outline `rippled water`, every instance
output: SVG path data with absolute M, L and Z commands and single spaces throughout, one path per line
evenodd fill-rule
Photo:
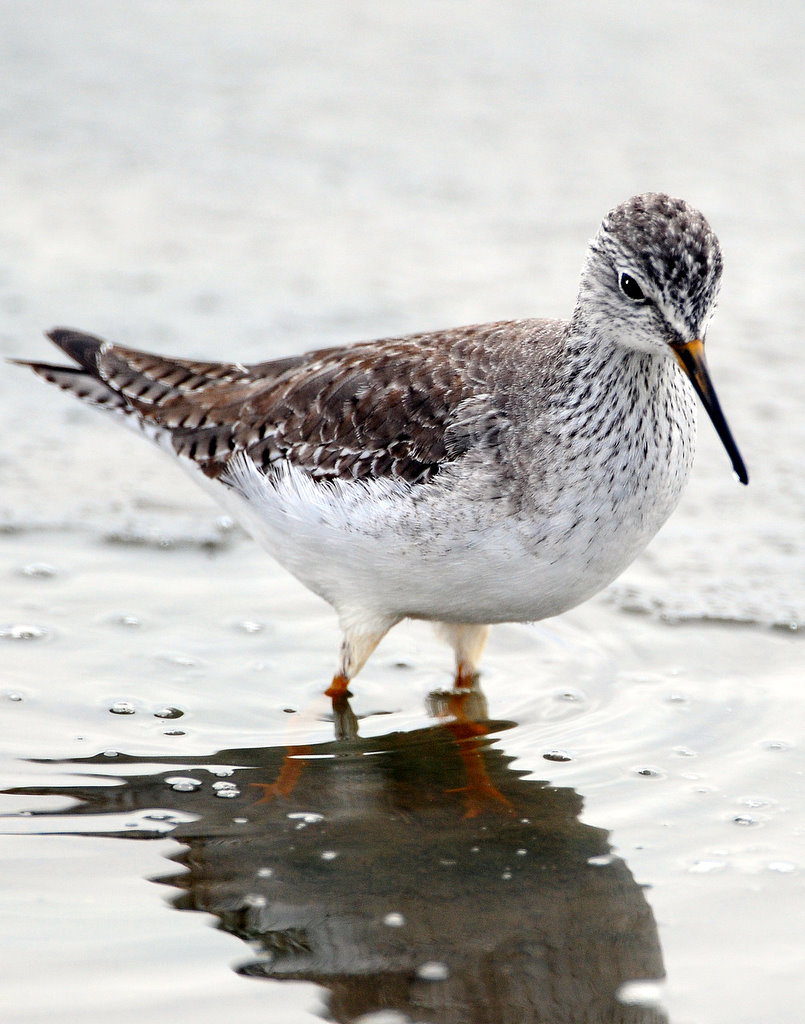
M 334 717 L 319 693 L 331 675 L 338 639 L 332 612 L 280 571 L 157 452 L 12 366 L 0 372 L 0 550 L 3 554 L 0 847 L 3 871 L 1 991 L 9 1021 L 291 1021 L 555 1021 L 798 1022 L 805 962 L 805 780 L 802 630 L 805 626 L 805 371 L 797 353 L 803 319 L 802 6 L 677 4 L 671 32 L 664 7 L 586 4 L 337 5 L 37 3 L 5 0 L 0 15 L 4 150 L 0 228 L 0 352 L 14 358 L 46 355 L 40 331 L 61 322 L 176 354 L 255 360 L 328 343 L 502 317 L 569 312 L 585 242 L 608 207 L 640 189 L 665 188 L 700 204 L 718 232 L 727 258 L 721 305 L 708 337 L 709 364 L 751 474 L 750 488 L 737 487 L 710 424 L 702 423 L 698 466 L 678 512 L 640 560 L 603 595 L 558 620 L 492 630 L 479 697 L 459 724 L 443 717 L 451 657 L 423 624 L 394 629 L 356 682 L 351 706 Z

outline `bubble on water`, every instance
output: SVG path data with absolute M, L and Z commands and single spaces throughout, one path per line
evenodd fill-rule
M 227 799 L 238 797 L 241 791 L 234 783 L 220 781 L 213 784 L 212 788 L 216 797 Z
M 546 752 L 542 755 L 545 760 L 556 762 L 568 762 L 572 760 L 571 755 L 566 751 L 558 749 L 554 749 Z
M 774 872 L 787 874 L 796 871 L 796 865 L 790 862 L 784 861 L 772 861 L 767 864 L 767 869 Z
M 333 850 L 323 850 L 320 855 L 321 859 L 325 861 L 331 861 L 335 860 L 338 856 L 338 852 Z
M 411 1024 L 412 1017 L 397 1010 L 385 1009 L 364 1014 L 353 1019 L 353 1024 Z
M 737 825 L 743 827 L 753 827 L 759 825 L 760 823 L 759 819 L 751 815 L 745 814 L 739 814 L 732 817 L 732 822 Z
M 138 628 L 142 626 L 143 622 L 141 618 L 132 614 L 120 614 L 113 621 L 117 624 L 129 628 Z
M 289 706 L 283 708 L 282 711 L 287 714 L 293 714 L 297 713 L 297 709 Z
M 236 625 L 236 629 L 247 634 L 257 634 L 263 631 L 265 628 L 264 624 L 253 620 L 244 620 L 238 622 Z
M 220 778 L 225 778 L 234 775 L 235 769 L 229 766 L 216 766 L 206 769 L 214 776 Z
M 31 578 L 51 578 L 57 575 L 58 571 L 55 567 L 48 563 L 44 562 L 33 562 L 25 565 L 19 571 L 21 575 Z
M 257 870 L 257 876 L 261 878 L 268 878 L 273 877 L 274 873 L 273 869 L 267 867 L 263 867 Z
M 247 824 L 249 820 L 247 817 L 241 816 L 231 818 L 232 822 L 236 824 Z
M 191 777 L 177 776 L 166 777 L 164 781 L 168 785 L 175 791 L 180 792 L 194 792 L 201 788 L 202 784 L 200 780 Z
M 772 806 L 776 802 L 772 799 L 760 796 L 748 796 L 746 797 L 740 798 L 738 802 L 744 806 L 754 809 Z
M 587 700 L 586 695 L 582 690 L 572 688 L 568 688 L 559 692 L 555 695 L 555 699 L 569 703 L 581 703 Z
M 23 702 L 23 695 L 16 691 L 12 691 L 5 694 L 7 700 L 14 702 Z
M 154 717 L 161 719 L 172 720 L 177 719 L 183 716 L 184 712 L 178 708 L 170 706 L 165 706 L 154 712 Z
M 416 971 L 416 975 L 419 980 L 431 982 L 444 981 L 450 976 L 449 969 L 445 963 L 437 961 L 427 961 L 418 967 Z
M 182 736 L 186 735 L 185 730 L 175 729 L 165 730 L 161 733 L 165 736 Z
M 654 980 L 633 980 L 620 985 L 616 992 L 616 998 L 621 1004 L 648 1007 L 656 1007 L 661 1004 L 663 995 L 663 986 L 661 982 Z
M 780 740 L 773 740 L 763 743 L 763 748 L 770 751 L 784 751 L 790 749 L 792 745 L 788 742 Z
M 301 821 L 303 827 L 306 825 L 320 822 L 324 820 L 324 816 L 321 814 L 313 812 L 291 812 L 286 815 L 288 819 Z
M 49 632 L 43 627 L 32 624 L 15 623 L 0 627 L 0 639 L 27 641 L 31 641 L 46 638 Z
M 384 925 L 395 928 L 402 927 L 406 924 L 406 920 L 403 914 L 396 912 L 390 912 L 384 916 L 382 920 Z
M 114 702 L 108 709 L 110 713 L 118 715 L 132 715 L 136 713 L 136 710 L 134 704 L 128 701 L 120 700 Z
M 667 773 L 663 770 L 650 766 L 644 766 L 640 767 L 636 767 L 633 771 L 642 777 L 657 779 L 663 779 L 667 777 Z
M 255 908 L 261 908 L 266 907 L 268 902 L 265 896 L 255 893 L 250 893 L 245 895 L 244 900 L 244 905 Z
M 673 749 L 673 753 L 677 756 L 685 758 L 694 758 L 698 756 L 694 750 L 684 746 L 675 746 Z
M 713 859 L 701 859 L 695 861 L 688 869 L 689 873 L 694 873 L 707 874 L 723 870 L 727 866 L 725 861 Z
M 516 855 L 522 857 L 527 855 L 528 851 L 524 848 L 521 848 L 516 850 Z
M 115 758 L 119 756 L 119 751 L 111 749 L 107 749 L 102 752 L 102 756 L 109 758 Z
M 501 879 L 504 880 L 510 880 L 512 877 L 512 872 L 509 870 L 505 870 L 501 875 Z
M 609 866 L 615 859 L 613 854 L 606 854 L 604 855 L 594 856 L 587 859 L 587 864 L 591 866 Z
M 180 654 L 164 654 L 159 656 L 160 660 L 176 666 L 191 668 L 199 666 L 200 662 L 196 659 L 188 655 Z

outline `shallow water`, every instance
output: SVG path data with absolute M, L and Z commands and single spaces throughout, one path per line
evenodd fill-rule
M 805 964 L 805 781 L 802 629 L 805 624 L 805 375 L 797 348 L 803 320 L 803 12 L 799 4 L 676 6 L 696 31 L 669 35 L 661 6 L 537 5 L 360 5 L 161 4 L 40 3 L 5 2 L 0 13 L 5 200 L 0 226 L 0 351 L 14 357 L 46 356 L 40 331 L 61 321 L 164 352 L 255 360 L 323 344 L 507 316 L 568 314 L 585 242 L 608 206 L 639 190 L 666 187 L 703 207 L 726 250 L 726 279 L 707 347 L 719 395 L 750 470 L 750 488 L 740 489 L 706 420 L 694 475 L 677 514 L 633 567 L 603 595 L 555 621 L 495 628 L 484 663 L 482 704 L 469 710 L 487 731 L 457 730 L 439 717 L 451 659 L 423 624 L 394 629 L 356 682 L 351 706 L 334 719 L 320 696 L 339 642 L 331 611 L 272 564 L 160 454 L 12 366 L 1 371 L 0 548 L 2 555 L 0 750 L 4 1020 L 121 1020 L 356 1021 L 553 1021 L 798 1022 Z

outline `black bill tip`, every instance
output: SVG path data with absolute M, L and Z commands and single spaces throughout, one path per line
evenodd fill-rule
M 739 481 L 744 485 L 748 484 L 748 472 L 722 411 L 708 371 L 704 355 L 704 344 L 699 338 L 688 342 L 672 344 L 672 348 L 680 365 L 690 380 L 696 392 L 703 404 L 731 460 L 734 471 Z

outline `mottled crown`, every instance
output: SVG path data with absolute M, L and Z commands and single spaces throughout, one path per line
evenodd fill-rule
M 684 200 L 661 193 L 645 193 L 631 198 L 611 211 L 603 220 L 597 240 L 601 249 L 617 267 L 624 257 L 661 299 L 665 306 L 673 308 L 691 332 L 696 333 L 706 320 L 717 298 L 723 262 L 719 241 L 704 216 Z

